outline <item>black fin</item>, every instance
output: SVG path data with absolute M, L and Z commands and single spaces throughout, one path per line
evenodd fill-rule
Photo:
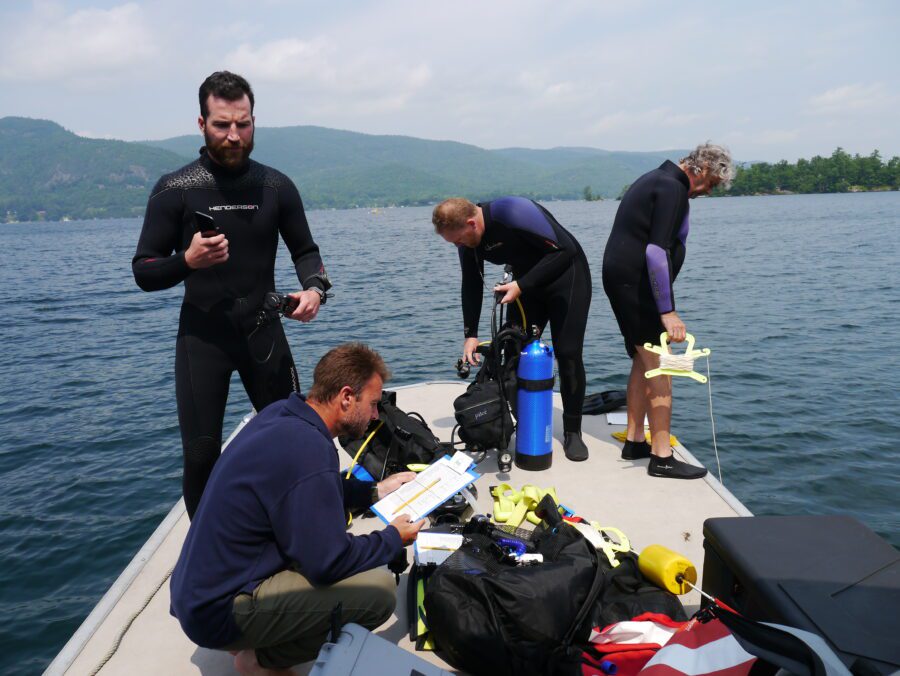
M 585 397 L 582 408 L 582 414 L 587 415 L 593 415 L 605 413 L 624 407 L 626 404 L 626 392 L 623 390 L 613 390 L 588 395 Z

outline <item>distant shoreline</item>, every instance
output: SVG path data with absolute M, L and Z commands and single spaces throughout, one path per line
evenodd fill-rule
M 785 191 L 763 192 L 736 195 L 727 193 L 708 195 L 706 199 L 723 198 L 778 196 L 827 195 L 873 193 L 900 192 L 900 189 L 888 187 L 879 187 L 875 188 L 861 188 L 842 191 L 822 192 L 797 192 Z M 118 215 L 88 218 L 67 217 L 60 219 L 46 219 L 19 221 L 15 220 L 8 220 L 0 221 L 0 227 L 7 225 L 37 223 L 96 222 L 132 219 L 137 220 L 142 219 L 144 215 L 124 214 Z M 307 209 L 307 213 L 322 211 L 342 211 L 367 210 L 378 209 L 378 211 L 411 208 L 425 208 L 434 206 L 437 202 L 426 204 L 413 204 L 360 206 L 356 205 L 343 207 L 315 207 Z M 567 199 L 543 199 L 533 198 L 538 201 L 546 203 L 561 202 L 586 202 L 591 203 L 618 202 L 620 198 L 605 198 L 601 200 Z

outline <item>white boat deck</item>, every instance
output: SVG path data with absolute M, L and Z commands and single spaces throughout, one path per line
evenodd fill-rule
M 555 431 L 553 467 L 541 472 L 526 472 L 514 466 L 509 474 L 499 474 L 492 455 L 479 465 L 478 502 L 484 513 L 492 513 L 488 486 L 507 482 L 517 489 L 528 482 L 543 488 L 555 486 L 560 501 L 581 516 L 624 531 L 637 551 L 650 544 L 661 544 L 686 556 L 697 568 L 702 581 L 702 523 L 708 517 L 747 516 L 751 513 L 712 477 L 713 471 L 703 480 L 683 481 L 652 478 L 646 474 L 647 461 L 624 461 L 611 433 L 623 428 L 607 425 L 606 415 L 584 416 L 583 435 L 590 450 L 590 460 L 575 464 L 566 459 L 561 448 L 561 403 L 557 393 L 554 401 Z M 113 649 L 124 627 L 134 619 L 117 648 L 98 673 L 134 676 L 164 674 L 175 676 L 199 674 L 206 676 L 235 673 L 229 653 L 199 648 L 185 637 L 174 617 L 169 614 L 168 575 L 176 560 L 189 525 L 181 500 L 48 668 L 46 674 L 93 674 Z M 441 382 L 394 388 L 398 393 L 398 405 L 404 410 L 421 412 L 437 436 L 448 441 L 454 424 L 451 401 L 465 389 L 466 382 Z M 396 615 L 375 633 L 409 650 L 404 574 L 400 582 Z M 383 527 L 377 518 L 354 519 L 352 531 L 362 533 Z M 693 592 L 681 598 L 689 614 L 699 606 L 699 593 Z M 675 451 L 682 459 L 699 464 L 681 445 Z M 432 653 L 418 652 L 424 659 L 450 668 Z M 307 673 L 309 665 L 295 668 L 297 674 Z

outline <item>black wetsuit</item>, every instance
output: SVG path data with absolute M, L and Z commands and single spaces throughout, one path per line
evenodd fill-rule
M 660 335 L 664 330 L 660 316 L 675 310 L 673 283 L 684 261 L 686 241 L 689 229 L 689 178 L 679 167 L 667 160 L 660 167 L 645 174 L 636 180 L 622 198 L 604 253 L 602 275 L 604 289 L 609 299 L 624 339 L 629 356 L 634 356 L 636 346 L 647 342 L 658 344 Z
M 522 293 L 520 298 L 529 325 L 537 325 L 542 331 L 549 320 L 560 376 L 560 389 L 563 402 L 565 432 L 580 432 L 581 412 L 585 391 L 585 372 L 582 358 L 584 337 L 592 291 L 590 272 L 586 257 L 577 240 L 557 222 L 550 212 L 532 200 L 519 197 L 506 197 L 481 204 L 485 228 L 480 244 L 477 248 L 458 247 L 462 271 L 462 301 L 465 338 L 477 337 L 482 304 L 484 279 L 484 260 L 498 264 L 510 264 Z M 506 316 L 512 323 L 521 324 L 520 312 L 511 304 Z
M 259 320 L 265 292 L 274 290 L 274 268 L 279 232 L 287 245 L 303 288 L 330 286 L 316 243 L 312 239 L 299 193 L 290 178 L 252 160 L 234 172 L 215 164 L 202 150 L 200 159 L 160 179 L 152 191 L 132 266 L 136 282 L 145 292 L 169 288 L 184 280 L 185 290 L 176 345 L 176 394 L 184 455 L 183 491 L 188 514 L 192 516 L 220 451 L 224 411 L 232 372 L 237 369 L 252 404 L 257 411 L 299 389 L 298 375 L 279 319 Z M 194 234 L 194 211 L 212 215 L 219 230 L 229 242 L 229 260 L 205 269 L 193 270 L 187 266 L 184 255 Z

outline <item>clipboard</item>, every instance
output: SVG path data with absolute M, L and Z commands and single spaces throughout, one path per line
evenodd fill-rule
M 456 493 L 473 483 L 482 476 L 471 469 L 472 459 L 461 451 L 451 456 L 445 455 L 417 475 L 416 479 L 405 484 L 392 493 L 372 505 L 371 509 L 386 525 L 398 516 L 405 513 L 414 521 L 425 517 L 449 499 Z

